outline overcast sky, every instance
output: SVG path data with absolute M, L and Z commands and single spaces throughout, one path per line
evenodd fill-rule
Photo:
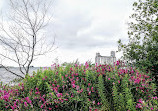
M 127 24 L 129 16 L 132 10 L 132 6 L 133 0 L 55 0 L 53 4 L 53 18 L 51 23 L 50 23 L 48 32 L 51 39 L 51 37 L 55 37 L 56 41 L 56 46 L 59 46 L 58 47 L 54 52 L 47 55 L 43 57 L 41 57 L 37 60 L 33 62 L 34 67 L 35 66 L 49 66 L 55 62 L 55 58 L 58 58 L 59 62 L 59 63 L 76 61 L 74 60 L 78 59 L 82 63 L 86 62 L 88 60 L 95 61 L 95 58 L 96 52 L 100 52 L 102 56 L 103 55 L 106 56 L 110 56 L 110 51 L 117 51 L 117 41 L 121 38 L 124 42 L 128 40 L 127 31 Z M 5 7 L 5 1 L 7 0 L 0 0 L 0 7 Z M 120 53 L 116 53 L 116 54 L 117 60 L 121 55 Z

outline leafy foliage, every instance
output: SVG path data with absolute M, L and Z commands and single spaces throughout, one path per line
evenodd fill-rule
M 91 65 L 87 63 L 85 65 L 81 65 L 75 64 L 65 66 L 67 67 L 62 67 L 54 65 L 53 64 L 51 68 L 47 68 L 41 69 L 36 72 L 31 76 L 27 74 L 24 80 L 17 85 L 13 86 L 4 85 L 0 84 L 0 110 L 40 110 L 38 111 L 47 110 L 52 110 L 59 111 L 63 110 L 68 111 L 77 111 L 81 110 L 85 111 L 112 110 L 119 110 L 117 111 L 128 110 L 132 111 L 139 110 L 147 110 L 151 109 L 156 110 L 158 109 L 158 99 L 155 93 L 156 89 L 152 78 L 150 73 L 147 74 L 140 71 L 132 68 L 123 69 L 117 61 L 117 65 L 113 66 L 105 65 Z
M 98 92 L 101 99 L 101 103 L 103 104 L 103 110 L 107 111 L 110 110 L 109 106 L 110 106 L 108 101 L 107 98 L 107 94 L 106 94 L 104 85 L 103 76 L 101 75 L 99 75 L 98 80 Z
M 123 90 L 125 97 L 126 105 L 128 106 L 125 106 L 129 109 L 127 110 L 134 111 L 135 111 L 135 106 L 134 108 L 135 104 L 133 100 L 133 98 L 130 88 L 128 87 L 127 76 L 126 74 L 122 81 L 123 83 L 122 82 L 123 86 Z
M 128 25 L 129 25 L 129 29 L 128 33 L 129 37 L 129 41 L 128 44 L 123 44 L 120 39 L 118 42 L 119 46 L 118 45 L 119 51 L 123 51 L 124 57 L 126 60 L 130 61 L 137 66 L 142 68 L 143 67 L 148 70 L 151 71 L 157 82 L 158 84 L 158 15 L 157 17 L 158 9 L 158 1 L 156 0 L 140 0 L 138 1 L 133 3 L 133 9 L 134 13 L 130 16 L 131 20 Z

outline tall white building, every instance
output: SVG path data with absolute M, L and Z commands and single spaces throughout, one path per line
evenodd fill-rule
M 102 64 L 109 64 L 113 65 L 114 63 L 115 61 L 116 63 L 115 51 L 111 51 L 111 56 L 101 56 L 100 53 L 96 53 L 95 62 L 96 63 L 99 65 Z

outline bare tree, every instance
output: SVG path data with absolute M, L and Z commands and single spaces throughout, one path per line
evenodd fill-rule
M 47 44 L 45 34 L 45 29 L 44 29 L 50 22 L 51 18 L 52 18 L 49 13 L 51 11 L 49 11 L 52 5 L 52 1 L 44 0 L 9 0 L 10 12 L 5 20 L 2 18 L 0 25 L 0 40 L 1 50 L 4 50 L 0 52 L 1 62 L 1 66 L 11 73 L 21 78 L 24 78 L 24 76 L 20 75 L 15 72 L 14 72 L 8 67 L 3 64 L 3 60 L 5 60 L 13 62 L 18 65 L 20 72 L 24 75 L 28 73 L 32 62 L 40 55 L 44 55 L 49 52 L 53 50 L 54 50 L 54 37 L 52 37 L 53 39 L 52 43 L 48 45 L 45 44 Z

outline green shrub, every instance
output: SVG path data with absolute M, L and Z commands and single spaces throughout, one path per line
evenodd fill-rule
M 154 110 L 158 109 L 157 104 L 157 97 L 154 92 L 156 89 L 151 77 L 150 74 L 143 73 L 136 69 L 129 68 L 125 69 L 121 69 L 121 66 L 117 63 L 115 67 L 107 65 L 90 65 L 87 63 L 84 65 L 70 64 L 65 67 L 53 66 L 50 68 L 39 69 L 36 73 L 35 71 L 32 76 L 26 75 L 24 80 L 17 85 L 12 87 L 0 85 L 0 110 L 36 110 L 43 111 L 41 110 L 70 111 L 80 111 L 78 110 L 88 111 L 86 110 L 92 111 L 119 110 L 117 111 L 128 110 L 132 111 L 139 110 L 145 110 L 149 109 Z

